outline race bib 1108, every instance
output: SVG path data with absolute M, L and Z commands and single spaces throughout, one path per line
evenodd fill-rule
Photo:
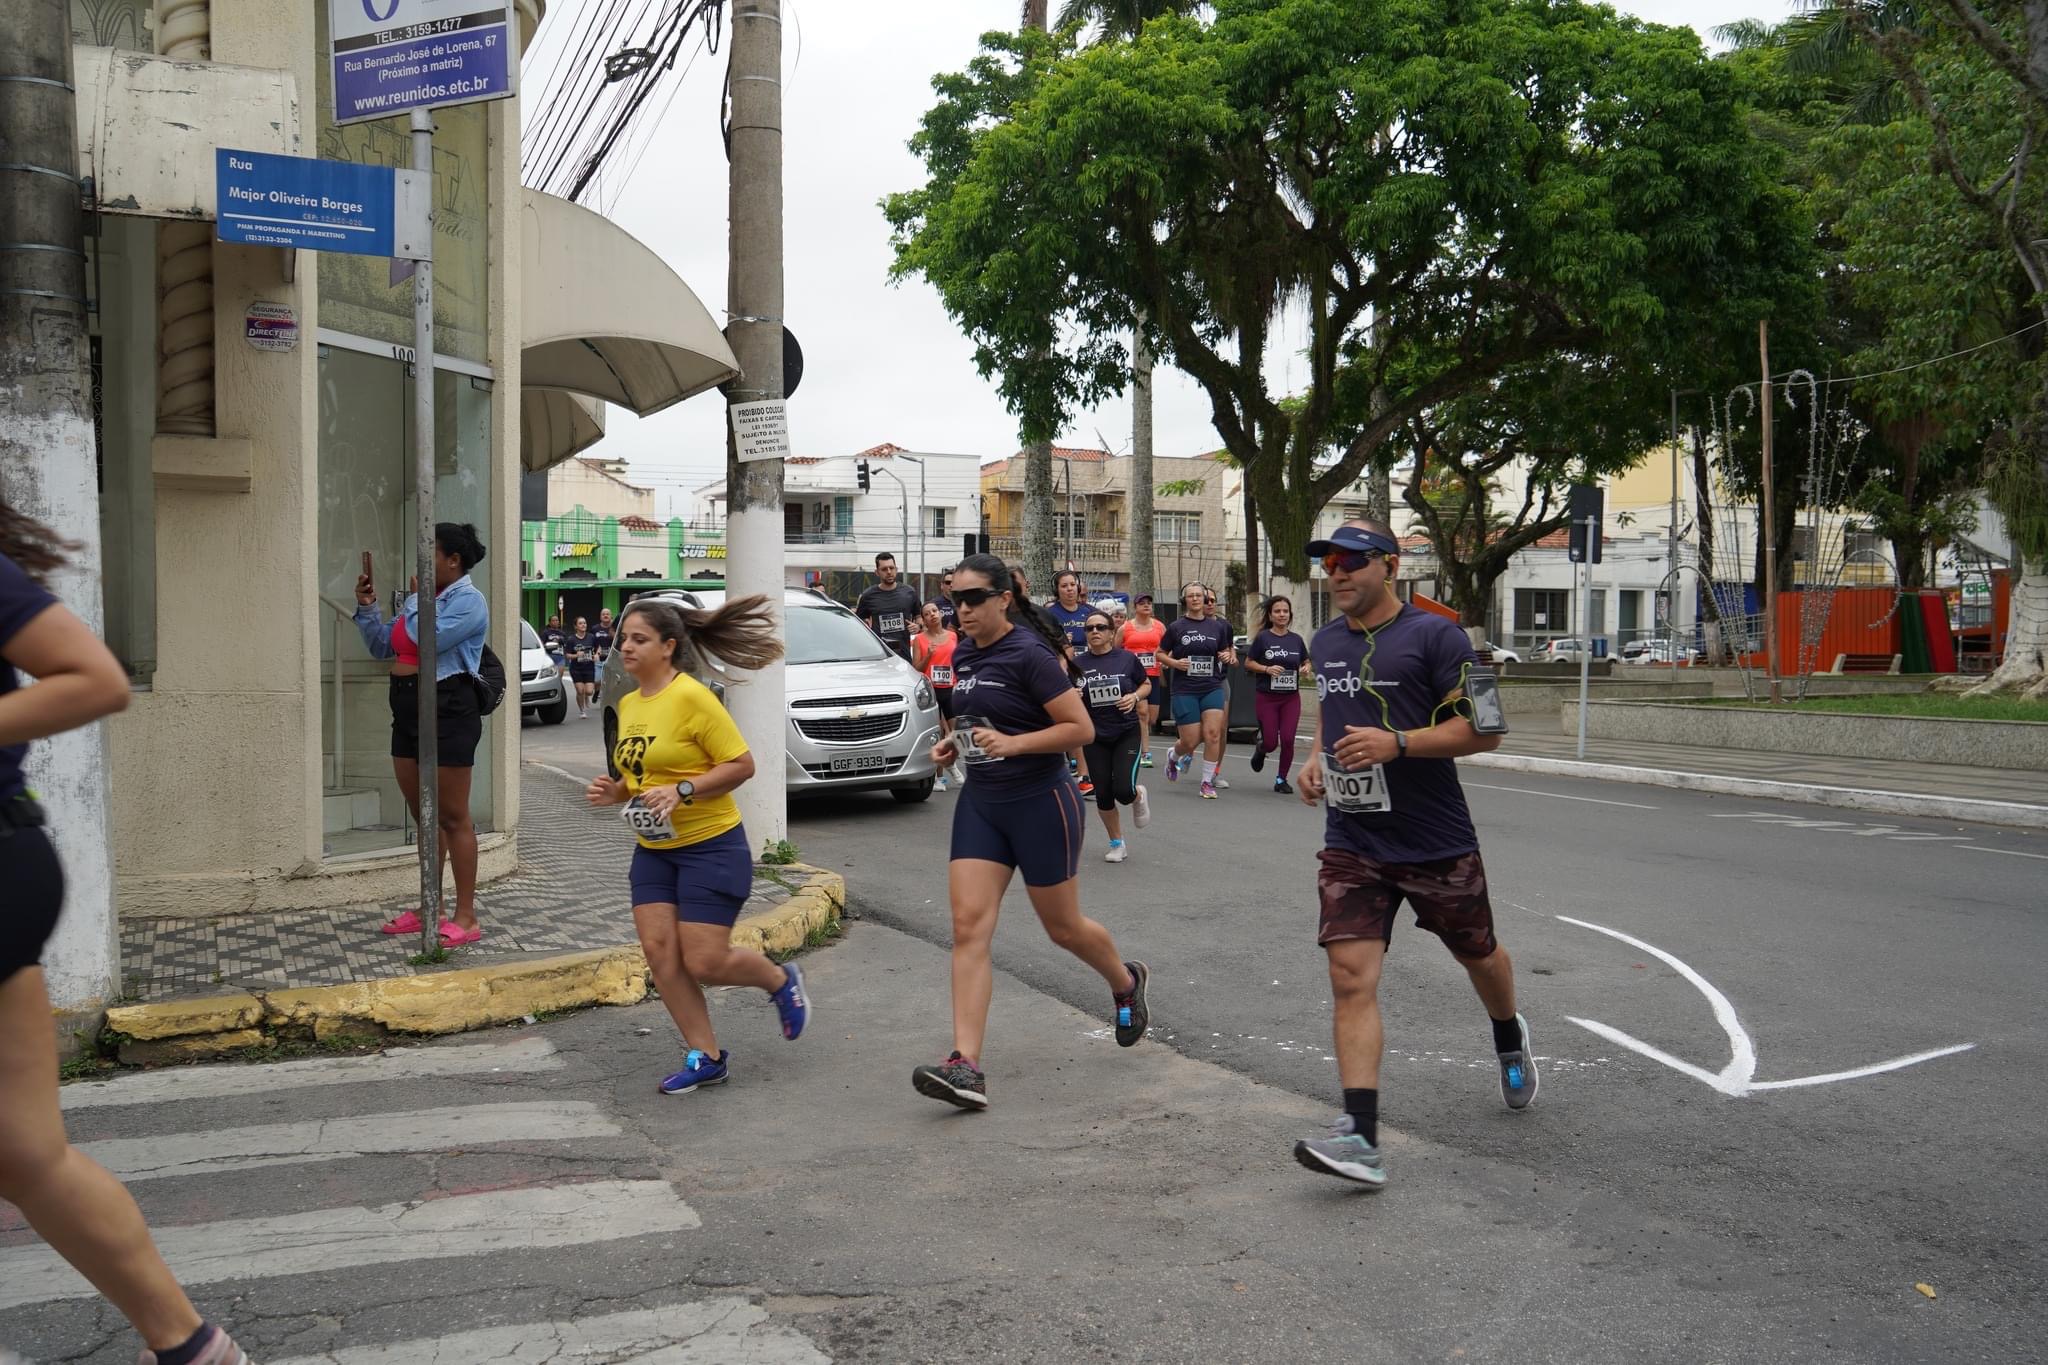
M 900 612 L 882 615 L 877 618 L 877 629 L 879 633 L 889 635 L 899 635 L 904 633 L 906 619 L 904 614 Z

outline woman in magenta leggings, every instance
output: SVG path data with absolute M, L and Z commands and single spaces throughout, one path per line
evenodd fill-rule
M 1246 667 L 1256 678 L 1255 710 L 1261 734 L 1249 764 L 1254 772 L 1262 771 L 1267 753 L 1278 749 L 1279 766 L 1273 790 L 1279 793 L 1292 793 L 1288 778 L 1293 763 L 1295 738 L 1301 716 L 1300 683 L 1307 666 L 1307 646 L 1302 636 L 1292 630 L 1292 606 L 1289 597 L 1275 596 L 1261 605 L 1255 619 L 1256 634 L 1244 655 Z

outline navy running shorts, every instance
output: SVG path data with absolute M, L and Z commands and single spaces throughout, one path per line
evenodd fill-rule
M 22 969 L 38 965 L 45 946 L 56 926 L 64 897 L 63 874 L 57 853 L 41 827 L 16 828 L 0 822 L 0 879 L 10 890 L 0 911 L 0 982 L 5 982 Z
M 1172 718 L 1176 725 L 1198 725 L 1204 712 L 1226 710 L 1226 689 L 1220 684 L 1200 693 L 1185 693 L 1178 690 L 1178 683 L 1171 699 Z
M 952 860 L 985 860 L 1018 869 L 1027 887 L 1053 887 L 1076 878 L 1086 826 L 1085 809 L 1077 785 L 1062 772 L 1057 782 L 1047 790 L 1013 799 L 998 801 L 978 799 L 972 773 L 955 807 L 950 854 Z
M 680 922 L 733 926 L 752 891 L 752 854 L 743 826 L 697 843 L 668 849 L 636 848 L 629 872 L 634 906 L 673 904 Z

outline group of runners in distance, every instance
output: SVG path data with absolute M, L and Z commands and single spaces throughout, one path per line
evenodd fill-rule
M 944 575 L 939 599 L 920 603 L 883 556 L 879 584 L 860 597 L 859 616 L 930 680 L 948 719 L 931 757 L 960 785 L 949 842 L 952 1040 L 945 1059 L 912 1071 L 918 1093 L 976 1111 L 990 1103 L 982 1059 L 993 986 L 991 947 L 1002 896 L 1019 873 L 1048 937 L 1103 977 L 1116 1043 L 1131 1048 L 1147 1034 L 1149 970 L 1082 909 L 1078 877 L 1085 832 L 1084 777 L 1111 840 L 1108 862 L 1126 859 L 1121 809 L 1143 830 L 1153 815 L 1139 773 L 1162 692 L 1179 735 L 1165 762 L 1172 781 L 1201 756 L 1201 796 L 1216 795 L 1224 738 L 1224 672 L 1240 655 L 1204 584 L 1185 585 L 1178 619 L 1162 627 L 1141 595 L 1129 620 L 1081 600 L 1079 579 L 1061 574 L 1053 607 L 1033 603 L 1019 571 L 986 554 L 968 556 Z M 1400 548 L 1388 526 L 1352 521 L 1307 548 L 1324 570 L 1337 616 L 1304 642 L 1284 597 L 1263 604 L 1243 661 L 1257 683 L 1260 738 L 1251 767 L 1278 754 L 1274 791 L 1288 792 L 1302 685 L 1312 680 L 1319 698 L 1312 744 L 1297 776 L 1301 801 L 1326 807 L 1317 889 L 1343 1109 L 1330 1135 L 1294 1144 L 1301 1165 L 1375 1188 L 1388 1178 L 1376 1138 L 1383 1032 L 1376 994 L 1397 911 L 1405 900 L 1465 969 L 1488 1016 L 1504 1103 L 1518 1111 L 1535 1099 L 1539 1077 L 1508 954 L 1497 941 L 1483 862 L 1453 760 L 1497 747 L 1499 736 L 1476 729 L 1466 690 L 1476 656 L 1456 624 L 1403 603 L 1392 590 Z M 67 1142 L 60 1112 L 52 1015 L 39 961 L 62 907 L 63 875 L 22 771 L 29 743 L 96 720 L 127 702 L 123 668 L 45 584 L 72 547 L 0 501 L 0 878 L 15 894 L 0 922 L 0 1195 L 130 1319 L 157 1365 L 236 1365 L 246 1359 L 225 1332 L 201 1319 L 156 1252 L 136 1205 L 118 1181 Z M 720 699 L 687 671 L 693 652 L 758 669 L 782 653 L 771 602 L 754 595 L 705 612 L 654 596 L 599 624 L 633 686 L 619 699 L 615 771 L 587 784 L 592 806 L 617 808 L 636 843 L 626 870 L 637 937 L 684 1046 L 683 1062 L 658 1088 L 681 1095 L 727 1081 L 732 1057 L 718 1042 L 703 987 L 752 986 L 771 997 L 787 1040 L 801 1037 L 813 1009 L 801 969 L 731 945 L 731 929 L 752 888 L 752 850 L 732 794 L 755 773 L 755 760 Z M 485 554 L 472 526 L 437 526 L 437 709 L 443 834 L 459 887 L 451 941 L 475 942 L 474 844 L 460 838 L 482 712 L 488 611 L 468 572 Z M 393 764 L 417 801 L 417 591 L 386 622 L 365 554 L 356 623 L 373 655 L 392 659 Z M 580 660 L 593 634 L 582 621 L 564 645 Z

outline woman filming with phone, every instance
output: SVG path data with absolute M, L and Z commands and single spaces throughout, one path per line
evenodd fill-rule
M 487 554 L 472 525 L 441 522 L 435 527 L 435 671 L 437 758 L 436 807 L 441 863 L 453 867 L 456 895 L 453 917 L 438 926 L 441 944 L 452 947 L 476 943 L 482 936 L 475 905 L 478 853 L 476 830 L 470 814 L 471 780 L 483 722 L 476 685 L 489 625 L 489 607 L 468 573 Z M 355 622 L 372 657 L 393 660 L 389 692 L 392 721 L 391 753 L 395 775 L 417 826 L 420 818 L 418 584 L 415 578 L 397 615 L 386 623 L 379 606 L 371 553 L 365 551 L 357 584 Z M 385 922 L 380 931 L 387 935 L 418 934 L 422 927 L 417 908 Z

